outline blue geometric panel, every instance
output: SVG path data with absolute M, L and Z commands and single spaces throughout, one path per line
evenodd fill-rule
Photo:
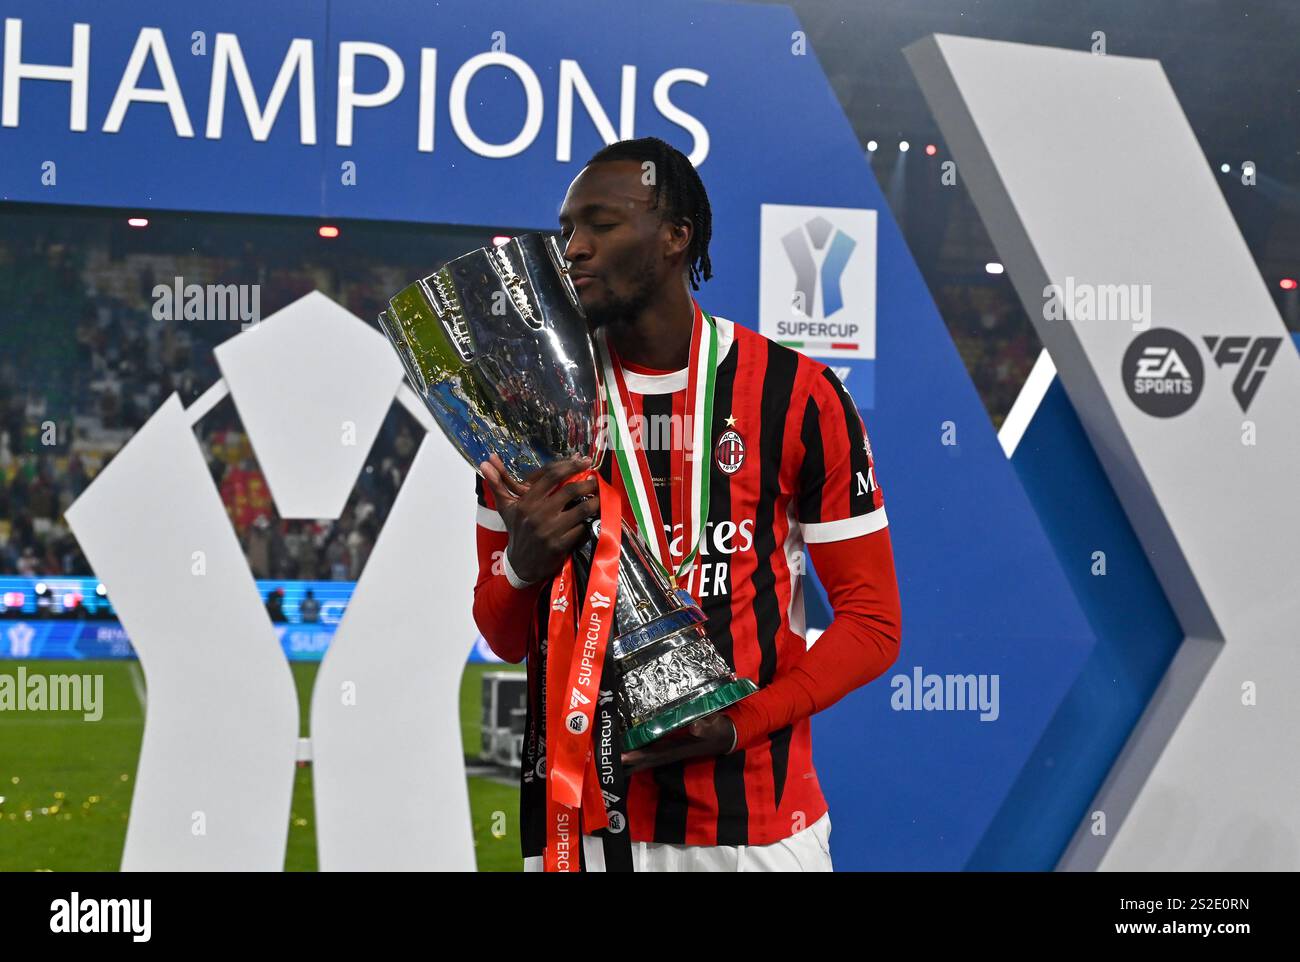
M 1073 409 L 1059 378 L 1054 378 L 1011 459 L 1095 633 L 1098 642 L 966 868 L 976 870 L 1051 870 L 1057 863 L 1185 636 Z M 1094 552 L 1104 552 L 1104 574 L 1095 574 Z
M 0 129 L 0 196 L 38 202 L 374 219 L 554 230 L 559 205 L 572 178 L 604 140 L 581 98 L 574 97 L 571 125 L 561 126 L 560 93 L 564 61 L 574 61 L 617 131 L 625 66 L 636 67 L 632 136 L 657 135 L 694 154 L 713 207 L 712 280 L 696 295 L 706 309 L 751 327 L 758 325 L 761 204 L 804 205 L 878 211 L 875 359 L 843 361 L 848 389 L 873 404 L 866 417 L 888 510 L 903 603 L 903 647 L 897 666 L 814 719 L 816 764 L 832 812 L 834 862 L 841 869 L 962 869 L 975 860 L 1096 646 L 1093 627 L 1015 470 L 1003 454 L 987 415 L 827 79 L 788 8 L 676 0 L 653 4 L 592 4 L 583 0 L 471 2 L 324 0 L 273 5 L 247 0 L 206 0 L 184 7 L 148 0 L 123 8 L 44 0 L 11 0 L 6 16 L 23 19 L 25 62 L 68 63 L 74 21 L 91 23 L 89 128 L 68 131 L 68 84 L 23 81 L 20 126 Z M 192 30 L 204 25 L 237 35 L 262 105 L 293 37 L 314 39 L 316 142 L 301 144 L 296 85 L 266 141 L 254 141 L 232 87 L 221 137 L 204 137 L 212 58 L 190 55 Z M 178 137 L 165 105 L 135 103 L 117 134 L 103 133 L 101 125 L 141 27 L 162 29 L 197 136 Z M 355 110 L 350 144 L 338 143 L 338 46 L 347 40 L 383 44 L 402 62 L 405 82 L 390 103 Z M 893 709 L 893 696 L 918 673 L 979 678 L 997 695 L 995 712 Z M 469 81 L 462 119 L 450 103 L 454 76 L 473 58 L 495 48 L 509 52 L 538 80 L 536 89 L 503 66 L 486 67 Z M 531 89 L 540 92 L 537 134 L 512 156 L 492 157 L 465 145 L 463 118 L 482 141 L 502 145 L 529 127 Z M 824 309 L 832 313 L 851 290 L 835 256 L 822 269 Z M 378 92 L 388 73 L 380 59 L 363 56 L 355 67 L 356 90 Z M 421 89 L 431 90 L 432 150 L 421 150 Z M 61 165 L 57 189 L 40 186 L 40 164 L 53 156 Z M 1038 865 L 1060 849 L 1054 837 L 1030 854 Z M 654 94 L 660 78 L 672 80 L 665 99 Z M 150 65 L 141 84 L 159 83 Z M 351 163 L 356 182 L 340 176 Z

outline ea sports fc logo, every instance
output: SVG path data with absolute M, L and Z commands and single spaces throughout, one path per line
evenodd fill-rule
M 736 473 L 744 463 L 745 455 L 745 445 L 739 434 L 733 430 L 728 430 L 721 435 L 715 447 L 715 460 L 718 468 L 728 475 Z
M 565 726 L 567 730 L 574 734 L 580 735 L 587 731 L 590 721 L 580 706 L 590 705 L 590 700 L 579 688 L 575 687 L 571 689 L 570 704 L 570 711 L 565 717 Z
M 1204 383 L 1204 366 L 1196 347 L 1187 337 L 1171 329 L 1151 329 L 1136 337 L 1126 351 L 1122 363 L 1122 376 L 1125 389 L 1134 404 L 1149 415 L 1164 418 L 1176 416 L 1188 410 L 1198 398 Z

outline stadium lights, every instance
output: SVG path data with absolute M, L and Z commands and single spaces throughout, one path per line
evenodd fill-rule
M 899 142 L 899 151 L 905 153 L 910 149 L 910 145 L 908 141 L 904 140 Z
M 870 140 L 867 144 L 867 151 L 873 153 L 877 150 L 879 145 L 876 140 Z
M 149 221 L 147 218 L 139 217 L 133 217 L 127 219 L 128 226 L 135 228 L 145 228 L 149 225 Z
M 1004 267 L 1001 263 L 995 262 L 991 262 L 985 264 L 985 269 L 988 274 L 995 275 L 999 275 L 1004 273 Z
M 106 597 L 107 591 L 105 586 L 102 582 L 97 584 L 96 589 L 96 594 L 101 597 Z
M 1226 163 L 1221 165 L 1220 169 L 1222 173 L 1229 173 L 1231 169 L 1230 165 Z
M 925 153 L 929 156 L 934 156 L 937 152 L 937 147 L 933 144 L 928 144 L 925 149 Z
M 318 228 L 318 234 L 321 238 L 332 239 L 340 236 L 340 231 L 337 226 L 327 225 L 323 225 Z
M 1284 278 L 1280 280 L 1279 285 L 1282 290 L 1295 290 L 1297 287 L 1297 280 L 1293 278 Z
M 43 596 L 48 592 L 48 585 L 42 581 L 36 583 L 34 587 L 34 592 L 38 597 Z

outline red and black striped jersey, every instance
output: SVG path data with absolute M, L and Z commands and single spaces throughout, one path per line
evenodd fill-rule
M 888 524 L 865 427 L 850 395 L 829 367 L 724 318 L 715 317 L 720 339 L 711 435 L 709 508 L 698 555 L 685 585 L 706 612 L 708 635 L 736 673 L 765 688 L 806 651 L 803 591 L 807 544 L 855 538 L 884 528 Z M 632 840 L 703 845 L 760 845 L 779 841 L 825 814 L 826 806 L 813 765 L 809 719 L 803 718 L 739 752 L 634 772 L 629 781 L 628 813 Z M 688 551 L 670 493 L 680 479 L 669 477 L 673 445 L 690 444 L 691 433 L 684 420 L 687 371 L 657 373 L 625 363 L 629 427 L 645 451 L 676 566 Z M 505 547 L 506 535 L 489 490 L 478 480 L 481 565 L 489 562 L 485 546 Z M 534 612 L 526 651 L 536 653 L 550 589 L 543 588 Z M 612 457 L 605 457 L 599 472 L 622 494 L 622 480 Z M 636 524 L 624 498 L 625 518 Z

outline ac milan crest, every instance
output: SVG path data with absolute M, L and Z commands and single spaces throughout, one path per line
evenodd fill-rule
M 739 434 L 733 430 L 729 430 L 721 435 L 715 447 L 715 460 L 718 467 L 725 473 L 729 475 L 734 474 L 743 465 L 745 457 L 745 445 Z

